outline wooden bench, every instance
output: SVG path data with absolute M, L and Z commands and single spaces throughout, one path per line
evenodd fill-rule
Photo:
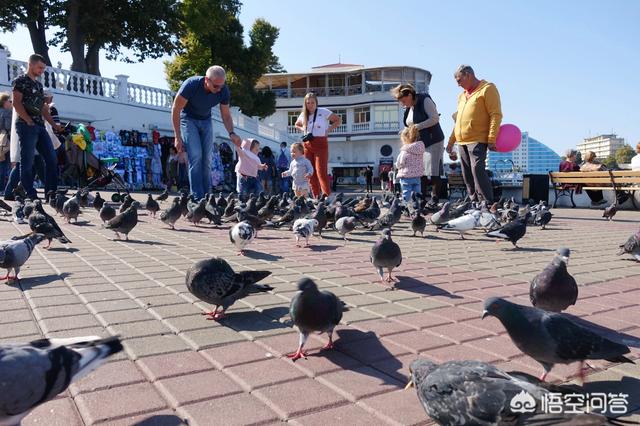
M 569 196 L 573 207 L 576 207 L 573 197 L 575 191 L 579 186 L 583 190 L 610 190 L 625 193 L 631 198 L 634 208 L 638 208 L 635 198 L 635 192 L 640 190 L 640 171 L 630 171 L 626 170 L 612 171 L 608 170 L 606 171 L 582 172 L 549 172 L 550 180 L 554 190 L 555 196 L 553 207 L 556 207 L 557 199 L 563 196 Z
M 448 184 L 449 198 L 452 198 L 452 194 L 455 192 L 460 192 L 461 198 L 465 198 L 467 192 L 467 188 L 461 173 L 450 173 L 448 176 Z

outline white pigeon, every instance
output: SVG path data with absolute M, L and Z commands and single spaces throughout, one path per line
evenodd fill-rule
M 292 230 L 295 236 L 296 240 L 296 246 L 300 246 L 299 242 L 301 237 L 305 239 L 305 247 L 308 247 L 309 243 L 309 237 L 313 234 L 314 230 L 318 225 L 318 221 L 315 219 L 306 219 L 302 218 L 296 220 L 292 226 Z
M 480 211 L 475 211 L 470 214 L 462 216 L 458 218 L 449 221 L 442 229 L 447 230 L 451 230 L 456 231 L 460 233 L 461 239 L 464 239 L 464 234 L 479 225 L 480 215 Z
M 241 221 L 236 224 L 229 230 L 229 234 L 231 242 L 237 247 L 239 251 L 238 255 L 244 255 L 244 251 L 245 247 L 253 241 L 256 236 L 256 230 L 249 222 L 245 221 Z
M 92 336 L 60 339 L 42 339 L 26 344 L 0 345 L 0 425 L 17 425 L 35 407 L 54 398 L 61 393 L 73 382 L 84 376 L 99 366 L 110 356 L 123 350 L 118 337 L 101 338 Z
M 340 218 L 335 222 L 335 229 L 343 236 L 346 246 L 347 239 L 346 235 L 354 230 L 356 226 L 356 218 L 352 216 L 344 216 Z
M 0 268 L 4 268 L 7 269 L 7 275 L 1 279 L 14 280 L 19 280 L 18 276 L 21 268 L 27 261 L 31 255 L 34 247 L 44 239 L 44 234 L 31 234 L 23 239 L 11 240 L 0 242 Z M 12 270 L 14 271 L 14 276 L 9 276 Z

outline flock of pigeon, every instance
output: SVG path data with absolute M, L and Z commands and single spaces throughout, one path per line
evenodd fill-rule
M 562 416 L 551 417 L 537 409 L 534 413 L 514 412 L 510 400 L 524 390 L 538 403 L 549 392 L 576 392 L 573 387 L 547 384 L 544 380 L 555 364 L 580 363 L 579 376 L 583 382 L 586 360 L 607 360 L 613 362 L 634 362 L 625 356 L 631 347 L 640 347 L 640 339 L 620 333 L 561 312 L 578 301 L 578 285 L 567 269 L 571 250 L 561 247 L 552 261 L 530 283 L 530 306 L 519 305 L 501 298 L 486 299 L 482 318 L 493 316 L 499 320 L 516 346 L 544 368 L 539 379 L 523 373 L 502 371 L 492 365 L 476 361 L 452 361 L 439 365 L 421 358 L 412 363 L 410 384 L 417 388 L 418 397 L 428 415 L 440 424 L 519 424 L 534 418 L 556 424 Z M 410 221 L 411 236 L 423 235 L 429 225 L 437 231 L 454 231 L 463 236 L 474 229 L 483 229 L 488 237 L 507 240 L 517 249 L 529 226 L 546 227 L 554 216 L 544 204 L 519 206 L 511 199 L 490 205 L 463 200 L 443 203 L 432 211 L 426 201 L 416 194 L 406 203 L 396 196 L 347 198 L 341 193 L 330 199 L 324 196 L 317 200 L 291 198 L 287 195 L 239 197 L 233 193 L 226 196 L 210 194 L 199 201 L 185 194 L 175 197 L 164 210 L 160 204 L 170 197 L 166 191 L 155 198 L 149 193 L 145 209 L 173 230 L 182 216 L 195 227 L 206 221 L 218 227 L 229 225 L 229 239 L 241 255 L 262 230 L 288 228 L 298 245 L 308 246 L 310 237 L 334 229 L 347 243 L 349 234 L 360 228 L 366 232 L 381 230 L 381 235 L 371 248 L 370 260 L 386 289 L 394 290 L 392 271 L 402 263 L 402 249 L 392 238 L 392 228 L 404 218 Z M 43 339 L 29 344 L 0 346 L 0 424 L 15 424 L 34 407 L 53 398 L 70 384 L 122 349 L 118 338 L 85 337 L 74 339 Z M 244 271 L 237 274 L 221 256 L 198 261 L 186 271 L 186 287 L 199 299 L 216 307 L 205 314 L 209 320 L 222 321 L 228 308 L 240 299 L 251 294 L 272 291 L 272 287 L 257 283 L 270 275 L 271 271 Z M 0 207 L 22 224 L 26 220 L 32 232 L 0 243 L 0 266 L 8 270 L 6 279 L 15 280 L 37 244 L 46 239 L 49 247 L 54 239 L 64 244 L 72 244 L 40 200 L 29 200 L 18 195 L 13 208 L 0 201 Z M 298 283 L 298 292 L 291 301 L 290 316 L 300 335 L 297 350 L 288 355 L 294 361 L 307 356 L 303 348 L 310 332 L 327 333 L 330 338 L 324 350 L 333 349 L 333 331 L 342 319 L 345 304 L 333 293 L 320 289 L 312 279 L 302 278 Z M 77 221 L 83 207 L 93 207 L 98 211 L 104 227 L 127 239 L 138 223 L 139 202 L 127 195 L 118 209 L 100 196 L 79 191 L 71 197 L 62 192 L 47 194 L 50 207 L 68 223 Z M 640 262 L 640 235 L 639 231 L 622 244 L 620 254 L 629 253 Z M 611 419 L 596 413 L 580 415 L 585 424 L 603 424 Z M 615 207 L 604 214 L 609 220 L 615 215 Z

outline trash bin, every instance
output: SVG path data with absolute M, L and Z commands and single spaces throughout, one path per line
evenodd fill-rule
M 532 201 L 537 204 L 541 201 L 548 203 L 549 187 L 549 176 L 546 174 L 529 174 L 523 175 L 522 196 L 523 202 L 530 202 Z

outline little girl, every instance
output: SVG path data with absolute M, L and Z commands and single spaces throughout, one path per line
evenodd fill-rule
M 258 153 L 260 149 L 260 144 L 258 140 L 254 139 L 244 139 L 240 145 L 236 147 L 239 159 L 236 165 L 235 170 L 237 177 L 237 189 L 238 193 L 247 195 L 252 194 L 258 195 L 262 191 L 262 187 L 257 177 L 259 170 L 264 170 L 269 166 L 261 163 Z
M 304 148 L 302 143 L 294 143 L 291 147 L 290 151 L 292 160 L 288 170 L 282 173 L 282 177 L 293 176 L 293 187 L 296 197 L 302 196 L 306 197 L 309 192 L 309 183 L 308 179 L 313 175 L 314 171 L 312 164 L 308 159 L 304 157 Z
M 400 153 L 396 161 L 397 173 L 396 175 L 400 182 L 403 198 L 405 202 L 409 200 L 412 192 L 420 193 L 421 189 L 421 178 L 424 173 L 424 167 L 423 156 L 425 149 L 423 142 L 418 140 L 419 132 L 416 126 L 412 125 L 404 129 L 401 134 L 402 145 Z

